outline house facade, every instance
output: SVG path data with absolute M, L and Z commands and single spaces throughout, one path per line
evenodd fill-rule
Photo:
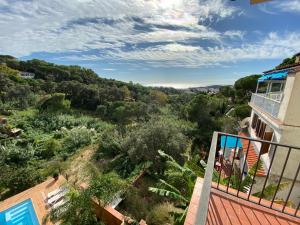
M 30 72 L 22 72 L 24 71 L 20 72 L 20 75 L 24 78 L 29 79 L 33 79 L 35 76 L 35 74 Z
M 271 174 L 276 175 L 281 175 L 283 166 L 286 164 L 286 168 L 283 175 L 286 178 L 293 179 L 294 173 L 298 166 L 298 160 L 300 156 L 300 151 L 291 151 L 288 147 L 284 147 L 284 145 L 298 146 L 300 146 L 300 53 L 296 57 L 296 61 L 294 64 L 285 66 L 277 69 L 265 72 L 263 76 L 258 79 L 256 92 L 252 94 L 252 98 L 249 104 L 252 109 L 250 122 L 248 132 L 250 137 L 273 142 L 283 145 L 275 148 L 268 144 L 255 143 L 255 149 L 257 154 L 261 154 L 261 158 L 265 169 L 267 170 L 271 167 Z M 290 159 L 286 163 L 286 158 Z

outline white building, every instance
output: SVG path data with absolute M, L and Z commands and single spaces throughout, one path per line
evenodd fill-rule
M 26 78 L 30 78 L 33 79 L 35 75 L 34 73 L 28 72 L 20 72 L 20 74 L 22 77 L 28 79 Z
M 296 63 L 273 70 L 265 72 L 263 76 L 258 81 L 256 93 L 253 93 L 249 104 L 252 109 L 249 131 L 249 135 L 254 138 L 275 142 L 283 145 L 300 146 L 300 52 L 296 58 Z M 264 143 L 262 147 L 260 143 L 255 143 L 255 149 L 258 155 L 261 150 L 263 165 L 266 171 L 270 166 L 274 152 L 276 152 L 274 158 L 271 169 L 271 173 L 274 175 L 281 175 L 283 166 L 286 166 L 283 177 L 293 180 L 295 172 L 299 166 L 300 150 L 289 151 L 289 147 L 280 147 L 276 148 Z M 285 162 L 287 157 L 289 158 L 288 162 Z

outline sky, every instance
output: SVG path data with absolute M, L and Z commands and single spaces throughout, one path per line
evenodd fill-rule
M 276 66 L 285 58 L 300 52 L 300 0 L 278 0 L 256 5 L 250 5 L 248 0 L 97 0 L 0 0 L 0 54 L 7 54 L 12 55 L 22 60 L 37 58 L 59 64 L 71 65 L 78 65 L 92 69 L 101 77 L 109 78 L 151 86 L 171 86 L 177 88 L 195 87 L 216 84 L 233 84 L 238 78 L 252 74 L 259 74 Z

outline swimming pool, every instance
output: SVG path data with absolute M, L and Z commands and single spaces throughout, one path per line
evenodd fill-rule
M 0 213 L 0 224 L 3 225 L 39 225 L 39 223 L 35 212 L 33 206 L 31 199 L 28 199 L 11 207 L 1 212 Z

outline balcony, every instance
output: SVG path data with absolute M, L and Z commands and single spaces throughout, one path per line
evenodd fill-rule
M 300 152 L 300 148 L 246 137 L 215 132 L 213 136 L 204 179 L 198 178 L 196 182 L 186 218 L 185 225 L 226 224 L 300 224 L 300 213 L 299 209 L 300 203 L 299 197 L 300 179 L 299 175 L 300 165 L 300 157 L 296 157 Z M 256 142 L 260 142 L 261 146 L 268 144 L 273 150 L 270 165 L 264 177 L 258 176 L 259 166 L 259 160 L 256 166 L 249 166 L 247 162 L 251 158 L 249 155 L 249 147 Z M 260 149 L 258 159 L 261 159 L 262 154 L 262 149 Z M 245 143 L 241 148 L 239 142 Z M 229 141 L 231 145 L 228 148 Z M 232 143 L 236 145 L 231 147 Z M 218 152 L 223 154 L 215 154 Z
M 251 97 L 251 99 L 250 104 L 256 106 L 265 112 L 269 114 L 275 118 L 279 117 L 278 116 L 279 111 L 281 103 L 282 97 L 282 93 L 275 93 L 263 94 L 253 93 Z

